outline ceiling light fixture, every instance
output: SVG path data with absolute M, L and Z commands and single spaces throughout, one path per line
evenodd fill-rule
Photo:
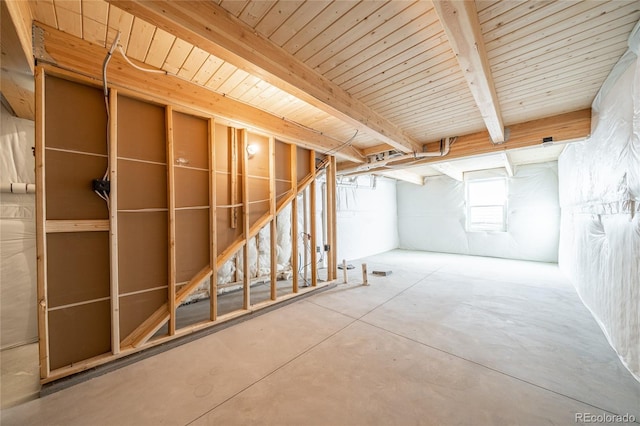
M 259 150 L 257 145 L 253 144 L 250 144 L 246 146 L 246 150 L 249 157 L 251 157 L 255 155 Z

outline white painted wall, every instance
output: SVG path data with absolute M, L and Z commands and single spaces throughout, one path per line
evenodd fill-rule
M 621 59 L 603 85 L 592 106 L 592 135 L 585 142 L 568 146 L 560 158 L 560 196 L 562 211 L 560 266 L 575 286 L 585 305 L 589 308 L 623 362 L 640 382 L 640 58 L 640 23 L 634 30 L 629 40 L 630 49 Z
M 1 193 L 0 198 L 0 348 L 7 348 L 37 341 L 36 284 L 35 204 L 35 194 L 13 194 Z M 34 144 L 34 122 L 13 117 L 3 106 L 0 115 L 0 184 L 17 183 L 35 183 L 35 163 L 32 151 Z
M 557 162 L 517 166 L 514 177 L 508 179 L 508 195 L 507 232 L 466 232 L 465 189 L 464 183 L 445 176 L 427 178 L 424 187 L 402 182 L 398 182 L 398 215 L 400 247 L 406 249 L 550 262 L 557 262 L 559 233 L 559 216 Z
M 350 187 L 338 186 L 337 193 L 337 215 L 338 261 L 356 259 L 391 250 L 398 247 L 398 225 L 396 191 L 396 181 L 385 178 L 377 178 L 375 188 L 371 188 L 369 177 L 361 177 L 358 181 L 359 187 Z

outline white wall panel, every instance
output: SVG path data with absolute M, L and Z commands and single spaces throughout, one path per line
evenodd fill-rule
M 507 232 L 466 232 L 465 184 L 445 176 L 427 178 L 425 186 L 417 186 L 402 182 L 398 184 L 398 214 L 400 247 L 408 249 L 550 262 L 557 262 L 559 230 L 559 216 L 557 162 L 518 166 L 514 178 L 508 178 Z
M 637 25 L 629 40 L 629 49 L 613 70 L 593 103 L 592 134 L 585 142 L 569 146 L 559 159 L 562 220 L 560 252 L 560 266 L 570 278 L 585 304 L 591 311 L 624 364 L 640 381 L 640 61 L 638 57 L 640 46 L 640 25 Z
M 0 199 L 0 349 L 37 341 L 36 292 L 35 206 L 35 194 L 19 194 L 1 193 Z M 34 142 L 34 122 L 13 117 L 3 107 L 1 109 L 0 142 L 0 184 L 19 183 L 35 183 L 34 169 L 35 165 L 32 149 Z
M 398 228 L 396 194 L 396 181 L 384 178 L 378 178 L 374 189 L 368 186 L 369 178 L 360 178 L 360 187 L 350 187 L 338 186 L 337 197 L 338 262 L 341 263 L 343 259 L 349 260 L 356 259 L 391 250 L 398 247 Z

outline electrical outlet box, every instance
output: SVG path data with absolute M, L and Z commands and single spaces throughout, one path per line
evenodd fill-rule
M 92 182 L 92 190 L 108 194 L 110 193 L 110 181 L 106 180 L 98 179 L 94 179 Z

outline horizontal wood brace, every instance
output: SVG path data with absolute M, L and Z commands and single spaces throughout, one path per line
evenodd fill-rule
M 46 233 L 59 233 L 82 232 L 101 232 L 109 230 L 109 219 L 103 220 L 47 220 L 45 223 L 45 229 Z

